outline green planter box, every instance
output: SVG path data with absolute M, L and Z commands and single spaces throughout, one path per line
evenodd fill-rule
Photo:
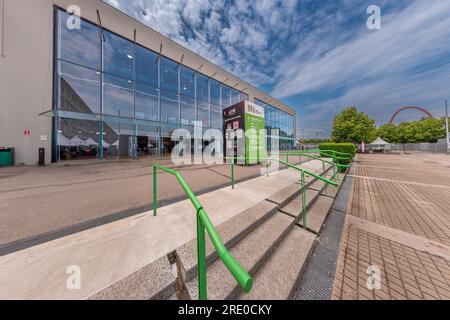
M 13 166 L 14 164 L 14 148 L 2 148 L 4 149 L 0 149 L 0 167 L 9 166 Z

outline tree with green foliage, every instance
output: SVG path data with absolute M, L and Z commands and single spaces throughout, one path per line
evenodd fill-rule
M 380 137 L 387 142 L 392 143 L 399 143 L 399 138 L 397 130 L 397 126 L 388 124 L 382 126 L 378 128 L 378 136 Z
M 375 120 L 368 117 L 368 115 L 362 112 L 358 112 L 357 107 L 353 106 L 345 109 L 345 110 L 335 117 L 333 124 L 332 140 L 335 142 L 340 143 L 346 142 L 359 143 L 363 141 L 369 143 L 376 139 L 377 130 L 375 124 Z
M 384 125 L 378 128 L 378 134 L 381 138 L 390 143 L 400 143 L 404 144 L 409 143 L 436 143 L 440 139 L 445 138 L 445 124 L 444 119 L 423 119 L 419 121 L 405 122 L 397 125 Z
M 415 125 L 417 126 L 415 139 L 419 142 L 437 143 L 439 139 L 445 138 L 445 124 L 444 119 L 424 119 L 426 120 L 417 121 Z

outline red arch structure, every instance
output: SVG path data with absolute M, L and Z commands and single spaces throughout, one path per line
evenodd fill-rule
M 417 110 L 422 112 L 429 116 L 429 118 L 433 119 L 434 118 L 432 114 L 427 110 L 421 107 L 411 106 L 406 106 L 408 107 L 403 107 L 396 111 L 396 112 L 392 117 L 389 124 L 393 124 L 393 123 L 395 119 L 398 115 L 401 112 L 407 110 Z

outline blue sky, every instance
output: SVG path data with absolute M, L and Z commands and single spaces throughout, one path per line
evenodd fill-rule
M 307 0 L 240 0 L 234 1 L 210 0 L 104 0 L 188 48 L 297 109 L 299 128 L 307 130 L 324 130 L 324 136 L 330 135 L 332 118 L 347 106 L 354 105 L 376 119 L 378 125 L 386 123 L 398 107 L 413 105 L 422 106 L 430 110 L 436 117 L 443 116 L 443 100 L 450 98 L 450 0 L 337 0 L 333 1 Z M 382 29 L 370 31 L 365 24 L 369 16 L 366 12 L 368 5 L 378 5 L 381 9 Z M 411 111 L 401 114 L 399 121 L 415 120 L 423 116 L 419 112 Z

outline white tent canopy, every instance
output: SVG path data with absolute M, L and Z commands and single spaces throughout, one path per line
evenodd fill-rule
M 88 146 L 96 146 L 99 144 L 92 139 L 93 138 L 88 138 L 85 142 Z
M 71 140 L 71 141 L 73 144 L 73 146 L 87 146 L 88 148 L 89 144 L 85 143 L 87 142 L 83 140 L 77 136 L 74 136 Z
M 370 144 L 369 148 L 372 152 L 379 151 L 379 152 L 390 151 L 391 149 L 391 144 L 385 141 L 380 137 L 378 137 L 375 141 Z
M 371 143 L 371 145 L 375 145 L 380 146 L 378 145 L 384 146 L 389 145 L 391 144 L 385 141 L 380 137 L 378 137 L 375 141 Z
M 103 139 L 102 144 L 103 148 L 110 148 L 110 144 L 108 143 L 104 140 Z
M 74 146 L 74 143 L 69 139 L 65 136 L 61 134 L 59 136 L 59 145 L 62 146 L 69 147 Z

